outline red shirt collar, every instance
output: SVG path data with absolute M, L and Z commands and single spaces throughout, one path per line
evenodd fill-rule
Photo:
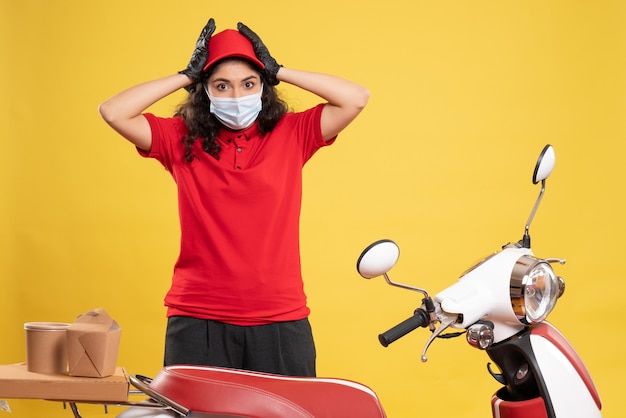
M 234 131 L 226 128 L 222 128 L 218 133 L 217 138 L 218 142 L 224 145 L 230 144 L 237 141 L 243 141 L 241 140 L 249 141 L 253 138 L 259 136 L 260 132 L 258 126 L 258 121 L 255 121 L 251 126 L 243 130 L 238 131 Z

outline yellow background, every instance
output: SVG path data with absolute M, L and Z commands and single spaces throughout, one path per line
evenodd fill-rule
M 0 209 L 0 364 L 25 361 L 24 321 L 72 321 L 79 313 L 103 306 L 123 327 L 119 361 L 132 374 L 154 375 L 160 370 L 165 320 L 162 302 L 179 246 L 174 184 L 157 162 L 140 159 L 131 146 L 104 124 L 97 113 L 98 103 L 126 87 L 178 71 L 186 65 L 199 32 L 209 17 L 215 17 L 219 29 L 233 28 L 240 19 L 258 33 L 281 64 L 295 68 L 332 73 L 359 82 L 372 90 L 369 106 L 333 146 L 320 152 L 306 167 L 301 239 L 304 274 L 318 351 L 318 374 L 363 382 L 378 392 L 389 416 L 489 417 L 489 398 L 499 385 L 486 373 L 487 355 L 469 347 L 463 339 L 435 342 L 424 365 L 418 358 L 428 334 L 423 329 L 386 348 L 379 346 L 376 335 L 411 314 L 421 296 L 386 286 L 382 280 L 367 282 L 357 275 L 354 264 L 362 248 L 378 238 L 393 238 L 401 247 L 401 259 L 391 274 L 392 279 L 424 287 L 434 293 L 451 284 L 472 262 L 519 237 L 539 189 L 530 182 L 536 157 L 547 142 L 556 146 L 557 164 L 531 233 L 537 256 L 568 258 L 568 264 L 557 268 L 569 287 L 550 319 L 575 345 L 590 370 L 604 402 L 604 417 L 622 416 L 624 352 L 619 324 L 623 316 L 626 271 L 623 260 L 626 204 L 623 195 L 626 142 L 626 3 L 622 1 L 390 0 L 383 2 L 322 0 L 312 1 L 178 1 L 0 0 Z M 15 417 L 68 417 L 59 404 L 43 401 L 8 400 Z M 316 103 L 318 98 L 281 84 L 284 96 L 297 111 Z M 153 111 L 168 116 L 183 96 L 181 92 L 156 105 Z M 100 409 L 86 408 L 85 416 L 100 416 Z

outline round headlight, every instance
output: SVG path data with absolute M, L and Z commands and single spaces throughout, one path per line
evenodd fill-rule
M 539 323 L 545 319 L 555 306 L 560 293 L 559 280 L 548 262 L 528 256 L 522 256 L 516 263 L 512 272 L 510 286 L 511 303 L 516 316 L 520 322 L 527 324 Z

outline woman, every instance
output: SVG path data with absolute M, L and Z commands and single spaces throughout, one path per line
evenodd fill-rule
M 168 319 L 164 364 L 195 364 L 227 367 L 298 376 L 315 376 L 315 351 L 301 275 L 299 247 L 299 222 L 302 186 L 302 167 L 317 150 L 333 143 L 337 135 L 356 118 L 368 101 L 369 90 L 357 84 L 334 76 L 291 69 L 279 65 L 257 35 L 240 22 L 237 30 L 226 30 L 213 36 L 215 24 L 211 18 L 200 35 L 188 66 L 179 73 L 131 87 L 101 104 L 99 112 L 109 125 L 136 146 L 142 156 L 156 159 L 171 173 L 177 185 L 181 231 L 181 246 L 170 289 L 165 298 Z M 280 100 L 274 86 L 281 82 L 288 83 L 320 96 L 325 102 L 303 112 L 288 112 L 286 104 Z M 148 106 L 182 88 L 191 93 L 172 118 L 161 118 L 145 112 Z

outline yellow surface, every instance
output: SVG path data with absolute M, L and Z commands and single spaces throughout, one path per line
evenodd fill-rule
M 369 86 L 372 100 L 360 118 L 342 134 L 336 144 L 320 153 L 306 166 L 302 230 L 303 266 L 317 344 L 319 375 L 357 380 L 377 390 L 390 417 L 434 416 L 489 417 L 489 398 L 499 385 L 485 372 L 486 355 L 470 348 L 462 339 L 435 342 L 426 365 L 418 361 L 427 332 L 417 332 L 385 349 L 379 346 L 376 335 L 409 315 L 419 302 L 418 295 L 388 287 L 380 280 L 365 282 L 355 271 L 355 260 L 364 246 L 379 238 L 393 238 L 401 247 L 401 258 L 391 278 L 427 288 L 433 293 L 452 283 L 473 262 L 507 242 L 519 239 L 538 190 L 530 181 L 536 156 L 546 142 L 556 146 L 557 164 L 531 232 L 536 255 L 569 259 L 558 271 L 569 287 L 550 319 L 570 339 L 587 364 L 604 401 L 604 417 L 622 416 L 620 377 L 626 372 L 615 326 L 622 313 L 626 274 L 622 257 L 626 207 L 623 190 L 626 144 L 626 3 L 619 1 L 396 1 L 376 2 L 321 0 L 311 3 L 287 1 L 168 1 L 0 0 L 0 171 L 0 296 L 0 365 L 25 361 L 24 321 L 72 321 L 80 313 L 101 306 L 123 327 L 119 363 L 131 374 L 155 375 L 161 364 L 165 320 L 162 302 L 179 246 L 174 184 L 155 161 L 145 161 L 99 119 L 97 104 L 125 87 L 178 71 L 186 65 L 198 33 L 209 17 L 214 17 L 220 30 L 242 21 L 259 33 L 281 65 L 333 73 Z M 67 417 L 71 413 L 48 401 L 9 401 L 14 417 Z M 316 98 L 284 85 L 284 97 L 298 110 L 317 102 Z M 182 97 L 180 93 L 154 107 L 153 112 L 168 116 Z

